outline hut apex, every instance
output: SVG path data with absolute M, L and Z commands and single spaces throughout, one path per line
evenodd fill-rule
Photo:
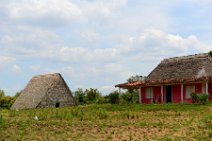
M 12 110 L 23 109 L 39 108 L 50 107 L 60 107 L 67 106 L 76 105 L 72 94 L 69 88 L 60 73 L 53 73 L 55 74 L 50 74 L 34 76 L 29 82 L 25 88 L 21 93 L 14 103 L 11 108 Z

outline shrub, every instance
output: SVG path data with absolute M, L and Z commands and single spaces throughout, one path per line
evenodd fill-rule
M 0 107 L 8 109 L 10 109 L 10 108 L 14 102 L 15 100 L 15 98 L 14 97 L 6 96 L 1 98 L 0 99 Z
M 208 101 L 208 95 L 203 93 L 201 94 L 199 94 L 197 95 L 200 103 L 202 104 L 206 104 Z
M 115 92 L 111 92 L 108 96 L 109 98 L 109 102 L 112 104 L 118 104 L 120 100 L 119 96 L 119 92 L 117 91 L 113 91 Z
M 198 98 L 197 93 L 191 93 L 192 103 L 198 103 Z
M 195 103 L 206 104 L 208 101 L 208 95 L 203 93 L 197 94 L 199 93 L 193 93 L 191 94 L 192 100 L 192 102 Z

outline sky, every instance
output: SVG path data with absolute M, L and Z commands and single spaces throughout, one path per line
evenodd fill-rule
M 0 89 L 3 89 L 7 95 L 13 95 L 24 88 L 32 77 L 39 74 L 56 73 L 61 73 L 71 90 L 74 91 L 78 88 L 97 88 L 103 95 L 115 90 L 114 85 L 125 82 L 131 75 L 148 75 L 158 64 L 162 59 L 172 57 L 209 52 L 212 48 L 212 0 L 165 0 L 161 1 L 149 0 L 17 0 L 0 0 Z

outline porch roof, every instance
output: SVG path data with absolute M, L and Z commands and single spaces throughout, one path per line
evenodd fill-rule
M 117 87 L 125 89 L 137 89 L 142 85 L 145 83 L 141 81 L 136 81 L 134 82 L 129 82 L 115 85 L 115 87 Z

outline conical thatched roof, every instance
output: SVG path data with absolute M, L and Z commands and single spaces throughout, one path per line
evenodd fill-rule
M 74 100 L 71 92 L 66 83 L 59 72 L 54 74 L 39 75 L 34 77 L 33 77 L 17 99 L 14 103 L 11 109 L 25 109 L 43 107 L 49 107 L 62 106 L 75 105 L 75 101 Z
M 212 57 L 207 53 L 203 53 L 205 54 L 199 54 L 187 56 L 164 59 L 148 76 L 145 81 L 146 84 L 162 84 L 188 82 L 204 81 L 208 80 L 212 81 Z

